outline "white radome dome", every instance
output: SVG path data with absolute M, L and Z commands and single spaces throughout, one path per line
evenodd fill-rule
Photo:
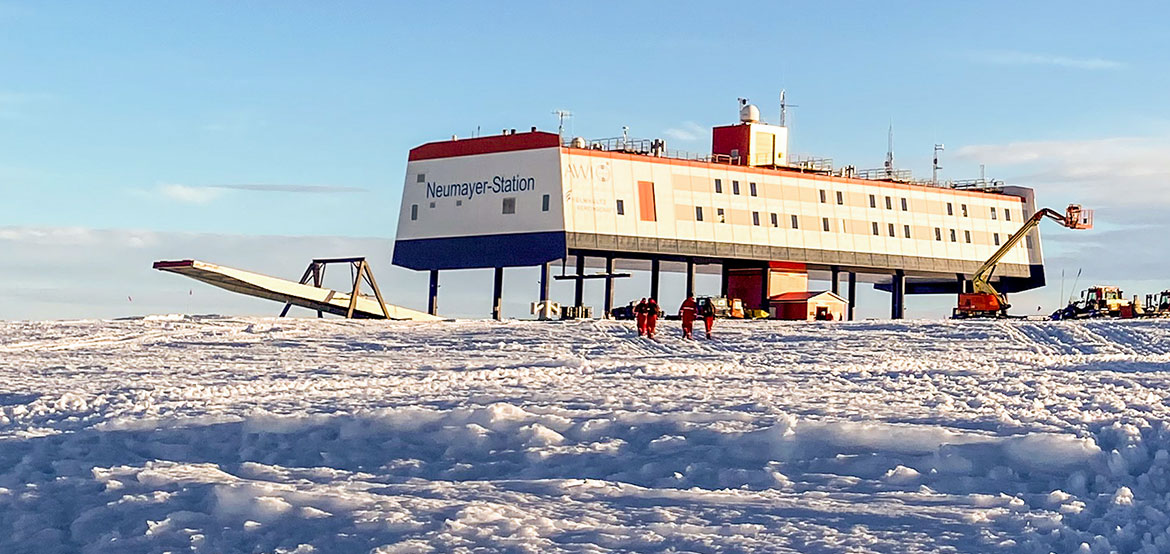
M 740 122 L 758 122 L 760 119 L 760 113 L 758 108 L 754 105 L 750 104 L 745 104 L 740 110 Z

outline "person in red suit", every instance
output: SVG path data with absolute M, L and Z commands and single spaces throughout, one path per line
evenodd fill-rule
M 646 298 L 642 298 L 640 302 L 636 306 L 634 310 L 637 328 L 639 336 L 645 336 L 647 333 L 647 318 L 649 311 L 649 309 Z
M 648 310 L 646 324 L 646 336 L 653 338 L 655 333 L 657 320 L 663 313 L 654 298 L 649 298 L 647 302 Z
M 692 339 L 694 321 L 697 313 L 697 307 L 693 296 L 688 296 L 679 308 L 679 313 L 682 323 L 683 336 L 687 339 Z
M 703 318 L 705 326 L 706 336 L 707 340 L 711 338 L 712 329 L 715 318 L 715 309 L 713 303 L 709 300 L 705 302 L 700 310 L 700 314 Z

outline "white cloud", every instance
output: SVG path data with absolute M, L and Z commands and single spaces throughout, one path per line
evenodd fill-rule
M 688 121 L 677 127 L 669 128 L 662 132 L 667 138 L 687 142 L 701 140 L 709 131 L 692 121 Z
M 184 203 L 201 205 L 209 203 L 217 199 L 227 191 L 237 190 L 252 192 L 308 194 L 344 194 L 369 192 L 361 187 L 318 185 L 246 184 L 219 185 L 201 186 L 191 186 L 179 184 L 164 184 L 157 187 L 156 192 L 170 199 Z M 149 195 L 144 191 L 135 191 L 135 194 Z
M 1170 138 L 1150 137 L 1115 137 L 1087 140 L 1018 142 L 1003 144 L 964 146 L 956 152 L 958 158 L 972 162 L 986 164 L 997 169 L 1007 167 L 1015 172 L 1014 180 L 1037 185 L 1048 191 L 1056 191 L 1105 208 L 1138 208 L 1149 209 L 1170 207 Z
M 1118 61 L 1095 57 L 1079 58 L 1031 53 L 1007 50 L 982 50 L 970 52 L 969 57 L 974 61 L 982 63 L 997 65 L 1040 65 L 1089 70 L 1111 70 L 1124 68 L 1125 64 Z
M 218 189 L 205 187 L 195 187 L 178 184 L 163 184 L 158 187 L 159 192 L 166 197 L 179 202 L 191 204 L 206 204 L 214 200 L 222 194 L 222 191 Z
M 365 188 L 345 186 L 317 185 L 292 185 L 270 184 L 239 184 L 235 185 L 213 185 L 214 188 L 258 192 L 278 192 L 324 194 L 337 194 L 363 192 L 369 192 Z

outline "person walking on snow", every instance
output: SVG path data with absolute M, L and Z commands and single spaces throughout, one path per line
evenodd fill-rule
M 696 304 L 693 296 L 688 296 L 679 308 L 679 313 L 682 323 L 683 337 L 691 340 L 693 332 L 693 325 L 697 311 Z
M 699 315 L 703 318 L 705 326 L 706 338 L 710 340 L 714 320 L 715 318 L 715 309 L 713 304 L 709 299 L 700 309 Z
M 645 336 L 647 333 L 647 316 L 649 312 L 649 309 L 646 298 L 642 298 L 641 300 L 634 309 L 637 328 L 639 336 Z
M 653 338 L 655 333 L 657 320 L 663 313 L 654 298 L 649 298 L 647 302 L 648 310 L 647 309 L 646 334 L 649 338 Z

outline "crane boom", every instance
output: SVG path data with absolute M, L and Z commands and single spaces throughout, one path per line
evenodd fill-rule
M 1001 260 L 1030 232 L 1045 218 L 1049 218 L 1070 229 L 1088 229 L 1092 227 L 1092 212 L 1076 204 L 1070 204 L 1063 214 L 1048 208 L 1041 209 L 1034 214 L 1021 226 L 1019 230 L 1009 237 L 1000 247 L 975 273 L 972 280 L 972 293 L 960 293 L 959 304 L 955 311 L 955 317 L 1000 316 L 1006 315 L 1006 310 L 1010 307 L 1005 296 L 994 288 L 989 281 Z

